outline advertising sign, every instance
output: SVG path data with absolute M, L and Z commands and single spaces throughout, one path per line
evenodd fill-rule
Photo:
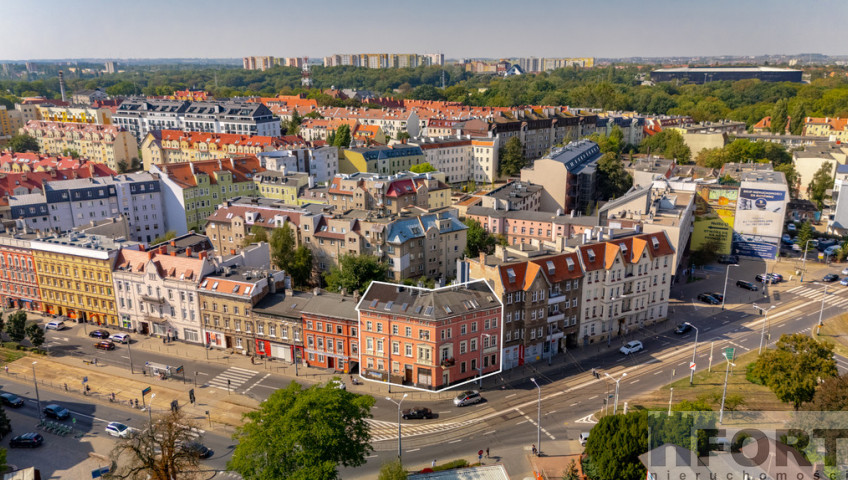
M 733 254 L 742 256 L 766 259 L 775 259 L 778 254 L 780 241 L 780 237 L 774 237 L 754 235 L 741 234 L 737 232 L 733 236 L 733 242 L 732 246 Z
M 780 237 L 786 211 L 786 190 L 773 190 L 741 188 L 737 206 L 735 229 L 738 233 L 775 237 Z
M 691 249 L 698 250 L 706 241 L 712 240 L 718 243 L 718 254 L 729 254 L 731 250 L 738 193 L 738 189 L 720 188 L 708 186 L 703 186 L 698 189 L 696 198 L 695 223 L 691 241 Z

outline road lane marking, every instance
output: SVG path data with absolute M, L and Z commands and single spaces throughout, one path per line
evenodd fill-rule
M 592 400 L 593 399 L 598 398 L 599 395 L 595 395 L 593 396 L 588 398 L 588 400 Z
M 517 393 L 513 393 L 513 394 L 508 395 L 504 398 L 510 398 L 517 395 Z

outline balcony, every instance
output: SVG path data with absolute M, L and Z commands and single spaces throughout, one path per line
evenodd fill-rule
M 455 365 L 455 359 L 453 358 L 445 358 L 440 362 L 440 366 L 444 368 L 446 368 L 451 367 Z
M 552 323 L 557 322 L 561 320 L 564 320 L 565 316 L 564 313 L 558 313 L 560 314 L 552 315 L 548 316 L 547 321 L 548 324 Z
M 561 292 L 551 292 L 549 297 L 548 298 L 548 305 L 549 305 L 561 302 L 564 300 L 565 294 Z

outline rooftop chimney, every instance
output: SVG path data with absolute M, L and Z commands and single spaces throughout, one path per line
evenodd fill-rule
M 175 240 L 171 240 L 170 244 L 172 248 L 173 247 L 176 247 L 176 242 Z
M 191 248 L 190 246 L 186 248 L 186 255 L 187 257 L 191 257 L 193 252 L 192 247 Z
M 199 257 L 201 260 L 205 260 L 207 258 L 208 252 L 206 251 L 203 251 L 199 252 Z

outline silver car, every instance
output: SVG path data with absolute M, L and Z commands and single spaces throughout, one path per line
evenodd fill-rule
M 473 391 L 469 390 L 461 393 L 454 399 L 454 404 L 459 407 L 478 403 L 483 400 L 479 392 L 475 390 Z

